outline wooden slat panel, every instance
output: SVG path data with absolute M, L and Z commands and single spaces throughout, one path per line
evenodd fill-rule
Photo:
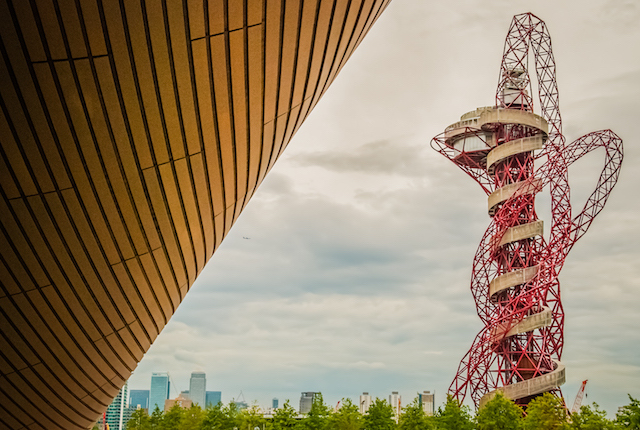
M 167 322 L 291 138 L 387 2 L 383 0 L 354 0 L 350 2 L 286 0 L 128 1 L 109 0 L 35 1 L 0 0 L 0 16 L 7 17 L 0 29 L 0 229 L 0 338 L 7 347 L 0 350 L 0 426 L 77 429 L 89 427 L 114 396 Z

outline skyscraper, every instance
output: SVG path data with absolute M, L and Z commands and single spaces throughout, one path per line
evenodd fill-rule
M 221 402 L 221 392 L 219 391 L 206 391 L 206 407 L 211 407 L 215 406 L 219 403 Z
M 301 395 L 300 400 L 299 413 L 302 414 L 306 414 L 310 412 L 312 405 L 314 399 L 317 393 L 315 392 L 302 392 Z
M 364 392 L 362 393 L 364 394 L 360 395 L 359 404 L 359 409 L 360 413 L 364 415 L 364 414 L 368 413 L 369 408 L 371 404 L 371 397 L 368 392 Z
M 169 397 L 170 384 L 169 377 L 169 373 L 165 372 L 153 372 L 151 379 L 151 384 L 149 398 L 149 411 L 151 415 L 157 404 L 160 410 L 164 410 L 164 406 L 165 402 Z
M 149 409 L 149 400 L 150 390 L 130 390 L 130 395 L 129 406 L 136 408 L 138 407 L 145 409 Z
M 401 397 L 398 393 L 397 391 L 393 391 L 391 395 L 389 397 L 389 403 L 393 409 L 396 422 L 398 421 L 399 415 L 401 411 Z
M 192 400 L 193 404 L 199 404 L 202 408 L 206 407 L 206 376 L 204 372 L 195 371 L 197 372 L 192 372 L 190 380 L 189 397 Z
M 434 401 L 435 393 L 431 394 L 430 391 L 426 391 L 418 394 L 419 399 L 419 403 L 421 404 L 424 411 L 426 415 L 431 416 L 434 414 Z
M 279 404 L 278 402 L 278 398 L 275 398 L 275 396 L 272 400 L 272 409 L 274 410 L 278 408 Z
M 126 423 L 124 415 L 129 400 L 128 395 L 128 383 L 126 383 L 120 390 L 118 394 L 106 410 L 106 422 L 108 425 L 110 430 L 123 430 Z

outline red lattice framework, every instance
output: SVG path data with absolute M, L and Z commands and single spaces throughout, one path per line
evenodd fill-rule
M 451 394 L 462 402 L 468 393 L 478 407 L 498 389 L 521 404 L 527 404 L 530 399 L 543 392 L 554 392 L 561 396 L 559 387 L 564 381 L 564 367 L 561 363 L 564 319 L 558 276 L 568 253 L 603 208 L 618 178 L 623 155 L 622 140 L 610 130 L 592 132 L 569 144 L 565 144 L 559 108 L 555 66 L 550 37 L 544 22 L 534 15 L 526 13 L 514 17 L 506 39 L 496 97 L 496 107 L 477 109 L 472 119 L 456 123 L 432 140 L 432 147 L 452 161 L 479 183 L 489 197 L 489 212 L 492 218 L 475 255 L 471 280 L 471 289 L 483 327 L 459 366 L 457 374 L 450 387 Z M 568 179 L 568 167 L 583 156 L 601 147 L 606 153 L 605 165 L 595 189 L 578 215 L 572 217 Z M 535 207 L 535 194 L 547 187 L 550 191 L 551 211 L 549 239 L 545 241 Z M 542 119 L 533 113 L 532 84 L 528 71 L 529 50 L 533 51 Z

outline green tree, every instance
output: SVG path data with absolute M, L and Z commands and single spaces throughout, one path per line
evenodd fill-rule
M 222 410 L 222 403 L 218 403 L 218 404 L 214 406 L 210 406 L 205 409 L 204 414 L 202 420 L 200 424 L 200 430 L 209 430 L 224 429 L 223 424 L 226 419 Z
M 537 430 L 541 429 L 550 430 L 562 429 L 566 428 L 567 422 L 567 413 L 562 399 L 555 396 L 549 393 L 545 393 L 535 398 L 529 402 L 527 409 L 527 415 L 523 421 L 525 430 Z
M 127 430 L 151 430 L 150 418 L 148 414 L 145 409 L 140 408 L 133 412 L 130 418 L 127 422 L 126 426 Z
M 498 391 L 493 399 L 488 402 L 478 411 L 476 416 L 477 426 L 477 430 L 520 430 L 523 425 L 523 410 L 512 401 L 504 397 L 503 393 Z
M 176 404 L 167 411 L 164 414 L 163 422 L 161 428 L 163 430 L 182 430 L 182 421 L 185 414 L 185 409 L 178 404 Z
M 199 405 L 195 404 L 188 409 L 184 410 L 182 419 L 181 424 L 181 430 L 197 430 L 200 428 L 204 415 L 204 413 Z
M 617 414 L 616 421 L 622 428 L 629 429 L 640 430 L 640 400 L 634 398 L 630 395 L 628 395 L 630 402 L 628 405 L 621 407 Z
M 462 406 L 457 399 L 454 399 L 451 395 L 447 395 L 447 400 L 443 409 L 439 408 L 436 418 L 437 428 L 444 430 L 472 430 L 474 427 L 474 423 L 470 412 L 468 406 Z
M 241 411 L 238 417 L 238 430 L 253 430 L 257 427 L 262 430 L 266 422 L 260 409 L 257 405 L 253 404 L 250 408 L 245 409 Z
M 296 416 L 297 418 L 297 413 L 295 409 L 291 406 L 289 400 L 286 400 L 281 408 L 276 409 L 275 413 L 272 419 L 273 429 L 276 430 L 284 430 L 291 429 L 295 427 L 297 423 Z
M 324 430 L 328 428 L 329 419 L 331 412 L 330 408 L 324 404 L 322 393 L 316 393 L 313 400 L 310 412 L 308 413 L 300 423 L 300 428 L 308 430 Z
M 416 397 L 413 402 L 407 405 L 403 408 L 403 412 L 399 419 L 398 426 L 399 430 L 426 430 L 435 429 L 435 420 L 433 417 L 427 416 L 419 400 L 419 397 Z
M 151 430 L 161 430 L 163 425 L 164 415 L 163 410 L 162 412 L 157 404 L 156 404 L 154 409 L 150 417 L 149 423 L 150 427 Z
M 383 399 L 376 398 L 370 406 L 367 414 L 364 419 L 364 428 L 367 430 L 392 430 L 397 428 L 397 425 L 394 419 L 394 415 L 393 408 Z
M 360 430 L 363 425 L 363 418 L 358 409 L 358 406 L 354 405 L 350 398 L 344 399 L 341 400 L 341 406 L 338 411 L 332 414 L 330 418 L 330 428 L 333 430 Z
M 593 407 L 586 405 L 582 406 L 579 411 L 571 414 L 567 428 L 573 430 L 608 430 L 616 428 L 615 424 L 606 418 L 606 412 L 599 409 L 599 406 L 595 403 L 593 403 Z
M 238 423 L 239 411 L 235 403 L 230 403 L 226 406 L 219 402 L 217 405 L 206 409 L 200 425 L 200 430 L 232 430 L 238 427 Z

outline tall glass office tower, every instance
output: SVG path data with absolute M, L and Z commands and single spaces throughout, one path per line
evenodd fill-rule
M 192 372 L 190 380 L 189 397 L 192 400 L 193 404 L 199 404 L 202 408 L 206 407 L 205 401 L 206 397 L 206 376 L 204 372 Z
M 113 401 L 108 407 L 106 411 L 106 422 L 108 425 L 110 430 L 123 430 L 126 424 L 125 417 L 125 409 L 127 409 L 129 398 L 128 383 L 125 383 Z
M 206 394 L 206 407 L 212 406 L 216 406 L 217 404 L 221 402 L 221 391 L 207 391 Z
M 164 410 L 164 406 L 165 402 L 169 397 L 170 384 L 169 379 L 169 373 L 165 372 L 152 372 L 149 400 L 149 414 L 151 414 L 157 405 L 161 411 Z
M 144 409 L 149 409 L 149 400 L 150 390 L 130 390 L 130 395 L 129 406 L 136 408 L 139 406 Z

